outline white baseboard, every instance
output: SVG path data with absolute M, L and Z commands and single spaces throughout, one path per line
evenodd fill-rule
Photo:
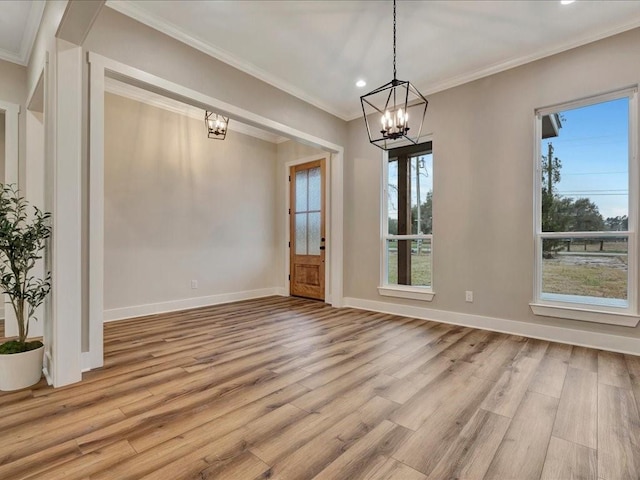
M 640 355 L 640 339 L 631 337 L 579 330 L 548 325 L 542 325 L 519 321 L 432 309 L 354 298 L 344 297 L 344 306 L 366 310 L 403 316 L 487 330 L 556 342 L 593 348 L 634 355 Z
M 53 381 L 51 376 L 49 370 L 51 363 L 51 359 L 50 352 L 46 351 L 45 350 L 43 361 L 43 373 L 47 382 L 49 386 L 53 385 Z
M 288 290 L 284 287 L 275 287 L 273 290 L 275 291 L 274 295 L 283 296 L 289 296 Z
M 282 296 L 286 295 L 284 288 L 276 287 L 246 291 L 199 297 L 164 302 L 112 309 L 104 311 L 104 322 L 109 322 L 136 317 L 182 310 L 251 299 L 259 298 L 269 296 L 278 295 Z

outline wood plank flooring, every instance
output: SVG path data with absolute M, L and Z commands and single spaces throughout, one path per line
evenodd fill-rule
M 30 389 L 0 395 L 0 479 L 165 479 L 313 479 L 334 480 L 551 479 L 636 480 L 640 478 L 640 358 L 355 309 L 334 309 L 318 302 L 292 298 L 273 297 L 105 324 L 105 368 L 84 374 L 83 383 L 55 390 L 42 382 Z

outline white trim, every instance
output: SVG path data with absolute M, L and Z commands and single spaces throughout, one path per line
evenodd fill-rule
M 588 238 L 588 239 L 604 237 L 608 238 L 629 237 L 631 233 L 628 231 L 586 231 L 582 232 L 539 232 L 538 235 L 542 238 L 558 238 L 562 239 L 579 238 Z
M 94 62 L 89 64 L 89 220 L 89 307 L 89 352 L 83 352 L 83 358 L 88 356 L 90 360 L 83 360 L 83 368 L 93 369 L 103 367 L 104 359 L 103 330 L 104 302 L 104 114 L 105 70 L 103 65 L 99 62 Z
M 0 101 L 0 111 L 3 111 L 5 116 L 5 160 L 4 183 L 18 185 L 19 143 L 19 115 L 21 110 L 19 105 L 12 103 Z M 5 336 L 12 337 L 18 335 L 18 327 L 14 312 L 10 302 L 9 298 L 5 293 L 0 296 L 5 306 L 4 310 Z
M 43 373 L 47 382 L 49 386 L 53 385 L 53 379 L 50 372 L 50 367 L 52 364 L 51 359 L 50 352 L 45 350 L 43 358 Z
M 425 287 L 406 286 L 386 285 L 384 286 L 379 286 L 378 291 L 380 295 L 385 296 L 400 298 L 428 301 L 432 301 L 436 293 L 429 288 Z
M 535 109 L 535 114 L 541 117 L 562 111 L 570 110 L 602 103 L 627 97 L 631 98 L 636 93 L 638 89 L 637 85 L 634 85 L 590 96 L 583 97 L 566 102 L 542 107 Z
M 24 65 L 27 67 L 43 15 L 46 2 L 31 2 L 31 7 L 27 21 L 24 30 L 21 44 L 20 55 Z
M 88 58 L 90 65 L 90 107 L 89 112 L 90 136 L 90 165 L 89 248 L 90 252 L 89 279 L 89 322 L 90 350 L 87 354 L 92 369 L 103 364 L 103 311 L 104 293 L 103 288 L 104 260 L 104 83 L 105 75 L 189 104 L 214 110 L 251 126 L 255 126 L 331 153 L 331 219 L 330 224 L 331 268 L 331 304 L 336 307 L 342 306 L 343 300 L 343 199 L 344 147 L 222 101 L 210 96 L 102 56 L 89 51 Z
M 107 77 L 105 80 L 105 92 L 111 93 L 117 95 L 149 105 L 198 120 L 203 122 L 203 131 L 204 129 L 204 110 L 173 100 L 116 80 Z M 290 139 L 279 136 L 254 127 L 249 126 L 235 120 L 230 122 L 227 131 L 237 132 L 267 141 L 271 143 L 280 144 Z
M 5 162 L 4 183 L 18 183 L 18 161 L 19 139 L 19 115 L 21 111 L 19 104 L 0 101 L 0 111 L 3 111 L 5 115 Z
M 627 326 L 635 326 L 638 322 L 638 254 L 637 233 L 639 174 L 637 163 L 638 123 L 638 89 L 637 85 L 553 105 L 535 109 L 534 122 L 534 252 L 534 300 L 530 304 L 533 314 L 584 321 Z M 541 143 L 542 139 L 542 117 L 563 111 L 594 105 L 627 97 L 629 104 L 629 150 L 628 169 L 629 195 L 628 230 L 624 232 L 542 232 L 542 177 L 541 173 L 542 165 Z M 542 272 L 543 268 L 542 245 L 544 238 L 598 238 L 627 237 L 627 259 L 628 271 L 627 298 L 625 304 L 618 306 L 613 301 L 608 305 L 604 305 L 600 302 L 588 303 L 588 297 L 567 296 L 571 301 L 562 302 L 562 295 L 550 295 L 542 292 Z M 583 299 L 582 304 L 577 300 Z
M 345 306 L 366 310 L 421 319 L 521 336 L 555 342 L 600 349 L 634 355 L 640 355 L 640 338 L 579 330 L 549 325 L 543 325 L 513 320 L 417 307 L 405 305 L 354 298 L 345 297 Z
M 638 266 L 639 257 L 638 232 L 639 225 L 638 220 L 640 213 L 639 199 L 640 187 L 640 167 L 638 164 L 638 143 L 640 140 L 640 126 L 638 122 L 639 97 L 637 86 L 629 101 L 629 132 L 628 136 L 630 145 L 629 157 L 629 198 L 628 229 L 630 232 L 628 238 L 628 254 L 627 259 L 629 283 L 634 287 L 629 289 L 628 300 L 631 313 L 639 314 L 640 312 L 638 295 L 640 287 L 639 267 Z
M 10 51 L 5 49 L 0 49 L 0 59 L 4 60 L 24 66 L 28 65 L 31 54 L 37 33 L 40 25 L 46 1 L 31 1 L 30 8 L 26 23 L 24 25 L 19 52 Z
M 104 312 L 104 322 L 110 322 L 137 317 L 157 314 L 190 309 L 221 304 L 246 300 L 261 298 L 271 296 L 280 295 L 281 290 L 277 288 L 265 288 L 253 290 L 237 292 L 190 298 L 157 303 L 132 306 L 106 310 Z
M 388 234 L 388 173 L 389 151 L 383 149 L 381 159 L 381 188 L 380 209 L 381 213 L 380 224 L 380 285 L 378 289 L 380 295 L 394 297 L 428 301 L 432 301 L 435 294 L 434 287 L 433 255 L 434 249 L 433 233 L 429 234 L 393 235 Z M 388 283 L 388 261 L 387 240 L 420 239 L 429 240 L 431 252 L 430 259 L 431 281 L 429 287 L 407 286 Z M 429 133 L 424 135 L 418 139 L 419 144 L 431 142 L 431 150 L 427 155 L 432 155 L 432 169 L 435 173 L 435 160 L 433 134 Z M 432 204 L 434 201 L 435 182 L 432 181 Z
M 346 121 L 350 120 L 348 112 L 337 110 L 331 105 L 307 93 L 302 89 L 262 69 L 251 63 L 239 58 L 223 49 L 219 48 L 188 33 L 179 27 L 131 2 L 116 2 L 108 1 L 106 6 L 113 9 L 171 37 L 258 79 L 339 118 Z
M 53 340 L 52 351 L 54 363 L 51 372 L 54 386 L 58 387 L 77 382 L 82 379 L 81 351 L 82 347 L 82 259 L 81 255 L 82 245 L 81 159 L 82 151 L 82 48 L 64 40 L 55 38 L 56 57 L 54 72 L 54 111 L 50 112 L 54 116 L 55 139 L 53 185 L 54 196 L 52 214 L 52 269 Z
M 289 161 L 285 163 L 285 208 L 284 212 L 285 218 L 285 242 L 283 247 L 285 262 L 285 271 L 284 275 L 286 296 L 290 296 L 290 282 L 289 278 L 291 265 L 290 264 L 290 249 L 289 244 L 291 240 L 290 221 L 290 216 L 289 212 L 291 207 L 289 174 L 292 166 L 299 165 L 323 159 L 325 160 L 325 224 L 325 237 L 331 240 L 331 220 L 332 216 L 331 205 L 331 155 L 326 153 L 321 154 L 317 154 L 294 160 Z M 331 304 L 331 260 L 332 242 L 328 241 L 326 246 L 325 253 L 325 303 Z
M 535 315 L 577 320 L 595 323 L 634 327 L 640 322 L 639 316 L 605 310 L 601 310 L 587 305 L 575 307 L 566 306 L 566 303 L 562 305 L 552 305 L 549 303 L 530 303 L 530 308 Z
M 539 234 L 542 229 L 541 225 L 542 219 L 542 165 L 541 161 L 542 119 L 543 115 L 539 113 L 535 113 L 534 118 L 534 125 L 533 132 L 534 136 L 533 161 L 533 209 L 534 207 L 532 231 L 534 236 L 533 264 L 534 266 L 534 286 L 533 299 L 540 299 L 542 292 L 542 239 Z

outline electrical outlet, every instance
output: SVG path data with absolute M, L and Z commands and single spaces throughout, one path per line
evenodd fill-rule
M 198 281 L 196 280 L 191 280 L 191 288 L 193 289 L 197 289 L 198 287 Z
M 465 294 L 465 301 L 468 302 L 473 302 L 473 291 L 466 291 Z

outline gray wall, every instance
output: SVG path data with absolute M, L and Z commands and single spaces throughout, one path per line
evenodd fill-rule
M 640 47 L 640 29 L 631 31 L 431 96 L 426 130 L 434 133 L 435 189 L 434 209 L 435 255 L 435 301 L 427 303 L 380 297 L 377 293 L 379 278 L 380 151 L 368 143 L 361 119 L 344 122 L 279 90 L 105 7 L 85 42 L 84 48 L 155 74 L 272 119 L 345 146 L 345 296 L 349 297 L 398 303 L 585 330 L 609 332 L 622 335 L 640 336 L 640 330 L 533 316 L 529 309 L 533 288 L 533 113 L 535 108 L 625 87 L 640 82 L 640 64 L 636 61 Z M 474 290 L 474 304 L 464 303 L 464 290 Z
M 111 309 L 274 287 L 280 266 L 275 264 L 276 254 L 276 145 L 231 130 L 224 141 L 208 140 L 203 122 L 115 95 L 105 94 L 105 308 Z M 198 280 L 199 289 L 191 289 L 191 279 Z
M 381 162 L 381 151 L 368 143 L 362 120 L 349 121 L 348 155 L 345 180 L 345 296 L 522 321 L 638 337 L 640 328 L 617 327 L 533 316 L 528 305 L 533 296 L 534 258 L 533 220 L 533 187 L 534 109 L 630 86 L 640 82 L 640 28 L 430 96 L 426 130 L 433 133 L 434 149 L 434 286 L 436 296 L 433 302 L 406 301 L 378 296 L 380 246 L 379 241 Z M 474 290 L 474 303 L 465 303 L 464 290 Z
M 2 60 L 0 60 L 0 99 L 9 102 L 24 105 L 27 93 L 26 88 L 27 68 L 22 66 Z
M 109 8 L 103 8 L 83 45 L 85 49 L 119 61 L 255 113 L 343 146 L 346 138 L 344 121 L 201 52 Z

